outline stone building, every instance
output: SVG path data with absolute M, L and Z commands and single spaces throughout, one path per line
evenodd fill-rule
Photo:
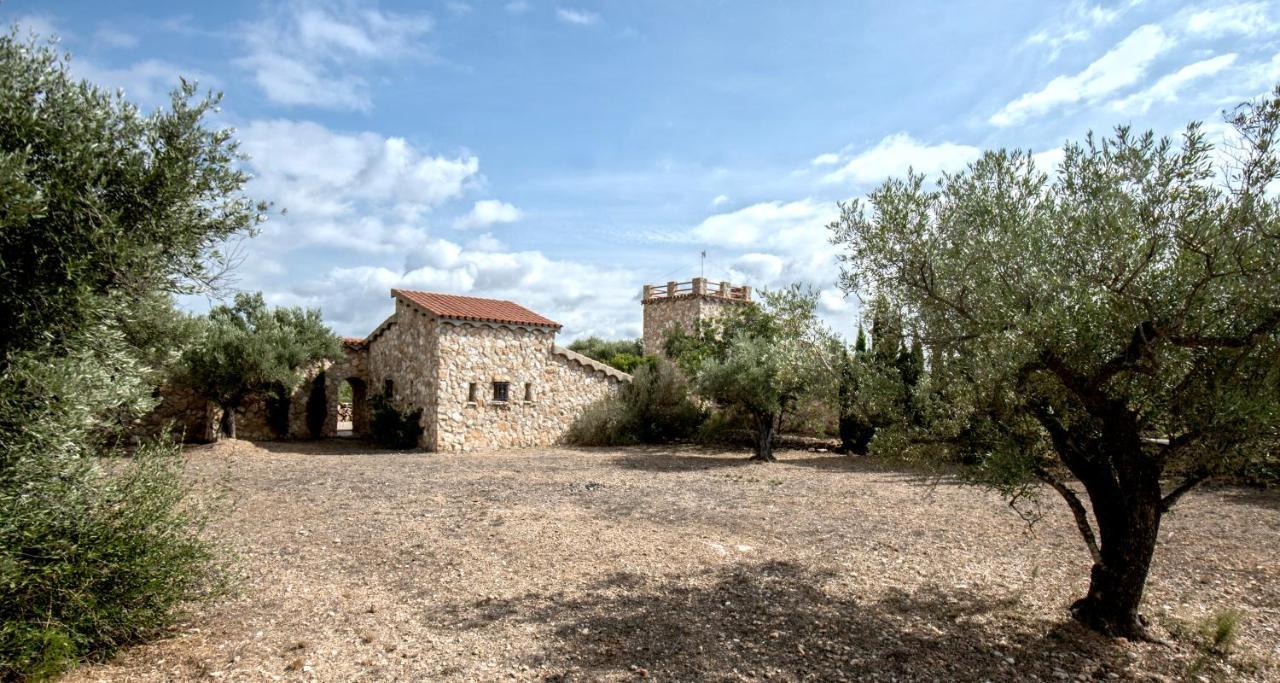
M 339 390 L 343 381 L 352 384 L 353 431 L 357 436 L 368 431 L 368 398 L 379 392 L 402 410 L 423 409 L 421 447 L 435 451 L 468 451 L 495 448 L 548 445 L 560 441 L 573 422 L 589 404 L 609 395 L 631 376 L 555 344 L 555 336 L 562 325 L 509 301 L 392 289 L 395 311 L 364 339 L 344 339 L 345 359 L 325 369 L 325 393 L 328 403 L 324 435 L 336 434 Z
M 250 440 L 303 439 L 339 435 L 339 403 L 344 384 L 350 386 L 350 433 L 367 436 L 371 420 L 370 398 L 381 394 L 402 411 L 422 410 L 420 448 L 454 452 L 526 446 L 543 446 L 560 442 L 573 422 L 593 402 L 613 394 L 630 375 L 557 345 L 554 340 L 562 325 L 510 301 L 393 289 L 394 312 L 365 338 L 344 338 L 342 360 L 310 369 L 288 400 L 249 399 L 237 412 L 237 436 Z M 661 353 L 664 336 L 677 326 L 688 330 L 698 321 L 719 315 L 725 308 L 751 301 L 751 288 L 697 278 L 689 282 L 643 287 L 643 344 L 646 353 Z M 160 407 L 142 425 L 154 433 L 164 424 L 173 434 L 201 442 L 217 438 L 221 410 L 182 387 L 165 387 Z
M 751 286 L 734 286 L 727 282 L 710 283 L 704 278 L 695 278 L 688 282 L 669 282 L 664 285 L 645 285 L 642 293 L 643 317 L 643 349 L 646 354 L 662 354 L 666 336 L 677 327 L 689 332 L 698 320 L 709 320 L 721 314 L 726 308 L 751 301 Z

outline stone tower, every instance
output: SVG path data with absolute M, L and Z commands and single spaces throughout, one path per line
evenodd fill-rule
M 710 283 L 704 278 L 694 278 L 688 282 L 671 281 L 663 285 L 644 285 L 642 300 L 643 313 L 643 346 L 645 354 L 661 354 L 666 335 L 677 326 L 687 331 L 692 329 L 695 321 L 717 317 L 726 307 L 751 301 L 751 288 L 747 286 L 734 286 L 727 282 Z

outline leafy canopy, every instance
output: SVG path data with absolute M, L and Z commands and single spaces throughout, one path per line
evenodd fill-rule
M 0 360 L 11 351 L 61 341 L 94 316 L 106 296 L 143 297 L 159 292 L 191 292 L 214 284 L 230 261 L 217 249 L 230 238 L 250 232 L 267 208 L 240 193 L 247 176 L 238 164 L 241 158 L 231 130 L 203 127 L 203 119 L 218 106 L 219 96 L 196 97 L 196 85 L 185 82 L 173 94 L 169 107 L 145 115 L 125 99 L 71 77 L 67 62 L 52 49 L 20 41 L 14 30 L 0 38 L 0 194 L 0 317 L 6 321 L 6 333 L 0 336 Z
M 207 316 L 201 340 L 183 355 L 187 382 L 209 399 L 229 408 L 237 407 L 244 398 L 276 388 L 291 392 L 301 380 L 299 370 L 323 360 L 339 360 L 342 355 L 340 341 L 323 322 L 319 310 L 294 307 L 268 308 L 261 294 L 236 294 L 234 305 L 221 305 L 212 309 Z
M 666 339 L 666 353 L 691 377 L 698 395 L 749 415 L 754 422 L 758 437 L 757 458 L 771 459 L 772 439 L 784 413 L 806 398 L 828 399 L 835 393 L 838 346 L 830 332 L 816 316 L 817 291 L 793 285 L 782 290 L 761 292 L 762 302 L 731 307 L 715 318 L 699 320 L 691 332 L 677 330 Z
M 605 340 L 592 336 L 577 340 L 569 344 L 568 348 L 595 360 L 605 363 L 624 372 L 630 373 L 644 362 L 644 357 L 641 340 L 637 339 L 627 340 Z
M 1272 145 L 1280 115 L 1280 99 L 1242 110 L 1233 120 L 1246 145 L 1240 165 L 1222 168 L 1198 125 L 1189 126 L 1178 143 L 1120 127 L 1113 138 L 1070 145 L 1053 181 L 1024 152 L 989 152 L 964 172 L 944 176 L 935 190 L 918 174 L 887 182 L 864 203 L 847 203 L 833 229 L 834 242 L 845 245 L 843 287 L 886 295 L 940 353 L 945 381 L 971 384 L 974 401 L 989 409 L 997 393 L 1003 409 L 1074 425 L 1105 406 L 1122 406 L 1146 440 L 1139 455 L 1156 459 L 1171 469 L 1226 471 L 1243 458 L 1264 457 L 1280 413 L 1280 238 L 1275 199 L 1264 192 L 1277 170 Z M 1046 449 L 1018 449 L 1020 459 L 1050 455 Z M 1037 464 L 1027 459 L 1022 474 Z
M 206 128 L 204 117 L 216 107 L 216 97 L 197 98 L 190 83 L 177 90 L 168 108 L 145 116 L 125 100 L 70 77 L 66 59 L 50 48 L 16 39 L 15 29 L 0 37 L 0 322 L 0 540 L 0 680 L 53 677 L 78 658 L 104 654 L 153 634 L 170 623 L 181 606 L 217 593 L 225 584 L 225 569 L 205 531 L 207 497 L 190 497 L 177 445 L 143 444 L 128 454 L 119 449 L 123 425 L 155 404 L 150 391 L 192 334 L 192 320 L 172 310 L 171 294 L 211 286 L 227 262 L 216 249 L 229 238 L 251 232 L 263 207 L 244 198 L 236 148 L 229 131 Z M 129 461 L 107 463 L 100 456 L 127 456 Z
M 1089 593 L 1072 607 L 1077 617 L 1097 630 L 1136 638 L 1146 634 L 1137 612 L 1163 514 L 1186 492 L 1206 477 L 1275 458 L 1280 417 L 1280 227 L 1276 194 L 1267 192 L 1280 170 L 1275 144 L 1280 124 L 1280 86 L 1271 98 L 1241 106 L 1231 119 L 1236 148 L 1216 151 L 1194 123 L 1176 141 L 1120 127 L 1112 137 L 1067 145 L 1055 178 L 1048 178 L 1025 152 L 990 151 L 959 174 L 944 174 L 935 188 L 916 173 L 886 182 L 864 202 L 845 203 L 831 228 L 833 242 L 844 247 L 842 285 L 846 290 L 879 295 L 932 350 L 928 395 L 916 397 L 917 414 L 876 435 L 872 450 L 951 456 L 975 463 L 974 474 L 1018 496 L 1034 478 L 1049 483 L 1067 502 L 1094 560 Z M 1056 471 L 1066 468 L 1083 485 L 1094 513 L 1090 520 L 1082 502 Z M 1176 474 L 1181 481 L 1165 492 L 1161 479 Z

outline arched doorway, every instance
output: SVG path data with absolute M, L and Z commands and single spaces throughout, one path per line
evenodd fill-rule
M 367 387 L 364 381 L 355 377 L 350 377 L 340 382 L 338 392 L 336 428 L 335 436 L 342 437 L 363 436 L 367 434 L 369 419 L 367 401 Z

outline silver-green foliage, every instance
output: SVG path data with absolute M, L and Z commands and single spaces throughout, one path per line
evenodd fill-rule
M 757 437 L 755 459 L 773 460 L 772 449 L 774 436 L 785 414 L 803 400 L 810 398 L 829 401 L 835 397 L 839 348 L 832 334 L 816 315 L 817 292 L 809 288 L 794 285 L 777 291 L 761 291 L 762 303 L 733 307 L 718 317 L 702 322 L 690 333 L 677 333 L 668 337 L 666 350 L 693 380 L 695 394 L 748 416 Z
M 71 77 L 66 59 L 50 48 L 13 37 L 0 35 L 0 319 L 5 327 L 0 337 L 0 679 L 51 677 L 78 658 L 102 654 L 162 629 L 185 602 L 218 591 L 225 575 L 204 532 L 205 510 L 189 496 L 177 447 L 145 444 L 128 454 L 119 450 L 120 427 L 152 406 L 150 391 L 186 343 L 191 321 L 171 309 L 170 295 L 212 285 L 226 262 L 217 247 L 230 237 L 251 232 L 263 207 L 239 194 L 245 177 L 230 131 L 206 128 L 203 120 L 216 106 L 216 97 L 196 98 L 193 85 L 183 84 L 167 108 L 145 116 L 125 100 Z
M 622 385 L 617 392 L 592 404 L 572 424 L 566 437 L 569 443 L 586 446 L 625 445 L 640 443 L 663 443 L 691 438 L 705 419 L 705 411 L 692 399 L 689 382 L 671 362 L 660 358 L 648 357 L 645 362 L 636 368 L 631 381 Z
M 247 397 L 265 395 L 271 390 L 288 397 L 302 380 L 302 370 L 321 361 L 341 359 L 342 354 L 340 341 L 323 322 L 319 310 L 294 307 L 269 308 L 260 293 L 251 294 L 239 293 L 233 304 L 214 307 L 205 318 L 201 334 L 182 357 L 183 381 L 223 408 L 223 432 L 235 437 L 234 412 Z
M 904 425 L 878 445 L 899 450 L 926 443 L 927 453 L 967 450 L 980 475 L 1013 493 L 1034 476 L 1051 483 L 1070 503 L 1095 563 L 1089 596 L 1074 607 L 1077 616 L 1104 631 L 1142 633 L 1136 612 L 1161 517 L 1186 490 L 1208 476 L 1274 457 L 1280 410 L 1280 223 L 1276 195 L 1267 191 L 1279 169 L 1274 144 L 1280 123 L 1280 88 L 1273 97 L 1240 107 L 1230 119 L 1237 143 L 1230 149 L 1214 149 L 1194 123 L 1176 141 L 1119 127 L 1113 136 L 1069 145 L 1052 179 L 1024 152 L 990 151 L 962 172 L 943 175 L 935 187 L 918 173 L 885 182 L 864 201 L 850 202 L 832 227 L 833 241 L 844 247 L 842 284 L 847 290 L 884 295 L 932 350 L 931 386 L 946 396 L 923 429 Z M 1092 506 L 1092 522 L 1072 489 L 1062 484 L 1057 465 L 1081 481 Z M 1177 477 L 1170 491 L 1160 489 L 1165 477 Z

